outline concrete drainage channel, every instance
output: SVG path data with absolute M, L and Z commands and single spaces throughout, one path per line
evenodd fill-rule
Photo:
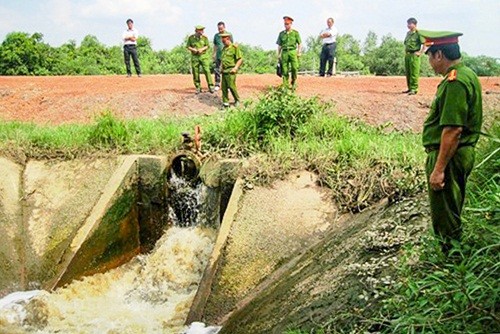
M 169 194 L 168 176 L 172 171 L 192 177 L 199 175 L 206 187 L 205 222 L 218 230 L 217 238 L 188 316 L 188 323 L 201 319 L 203 308 L 209 295 L 213 278 L 233 220 L 231 216 L 237 212 L 238 197 L 242 192 L 241 181 L 236 181 L 239 161 L 207 159 L 202 165 L 189 151 L 177 153 L 170 157 L 136 155 L 102 159 L 62 161 L 30 161 L 24 166 L 0 157 L 0 169 L 6 171 L 0 180 L 0 233 L 2 241 L 0 245 L 0 298 L 14 291 L 38 289 L 51 290 L 69 283 L 73 280 L 117 267 L 139 254 L 152 250 L 156 242 L 169 227 Z

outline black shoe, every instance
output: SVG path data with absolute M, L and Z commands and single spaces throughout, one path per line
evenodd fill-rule
M 213 87 L 210 87 L 209 90 L 209 91 L 212 95 L 215 91 Z
M 404 94 L 408 94 L 410 91 L 411 90 L 407 90 L 402 92 Z

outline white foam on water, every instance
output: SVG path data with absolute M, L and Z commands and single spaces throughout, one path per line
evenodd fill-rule
M 210 326 L 206 327 L 205 323 L 199 322 L 193 322 L 189 327 L 183 334 L 217 334 L 220 330 L 223 327 L 217 326 Z
M 21 291 L 12 293 L 6 296 L 0 300 L 0 309 L 1 319 L 5 322 L 11 323 L 20 324 L 25 320 L 26 316 L 26 312 L 23 306 L 28 302 L 34 297 L 39 295 L 41 292 L 41 290 L 33 290 L 31 291 Z
M 102 274 L 97 274 L 72 283 L 51 293 L 45 292 L 34 298 L 38 303 L 37 307 L 29 309 L 41 314 L 31 316 L 31 319 L 44 319 L 39 323 L 24 325 L 23 329 L 28 333 L 41 333 L 130 334 L 180 333 L 186 329 L 184 323 L 212 249 L 217 232 L 210 228 L 197 227 L 189 228 L 171 227 L 157 243 L 155 248 L 150 254 L 139 256 L 127 264 Z M 0 331 L 2 330 L 2 324 L 0 320 Z

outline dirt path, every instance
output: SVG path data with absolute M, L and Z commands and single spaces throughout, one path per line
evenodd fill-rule
M 207 92 L 195 96 L 191 76 L 187 75 L 152 75 L 150 76 L 126 78 L 122 76 L 73 76 L 51 77 L 0 77 L 0 120 L 11 120 L 30 121 L 42 124 L 80 123 L 91 121 L 95 115 L 105 109 L 109 109 L 125 118 L 179 116 L 214 113 L 219 111 L 221 92 L 213 95 Z M 368 76 L 323 78 L 308 76 L 300 76 L 298 94 L 306 97 L 317 95 L 323 99 L 334 103 L 339 113 L 360 118 L 372 124 L 384 124 L 390 121 L 395 129 L 408 129 L 419 131 L 433 97 L 439 78 L 422 78 L 420 82 L 420 93 L 415 96 L 408 96 L 400 93 L 405 89 L 405 77 L 376 77 Z M 238 88 L 242 99 L 254 99 L 270 86 L 280 85 L 280 79 L 276 75 L 267 75 L 239 75 L 238 80 Z M 482 78 L 485 111 L 500 111 L 500 77 Z

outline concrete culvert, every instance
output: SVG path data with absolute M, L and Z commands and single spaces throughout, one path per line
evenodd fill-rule
M 188 151 L 183 151 L 178 153 L 172 158 L 171 163 L 170 173 L 189 181 L 193 181 L 196 180 L 199 174 L 201 163 L 200 159 L 194 154 Z

